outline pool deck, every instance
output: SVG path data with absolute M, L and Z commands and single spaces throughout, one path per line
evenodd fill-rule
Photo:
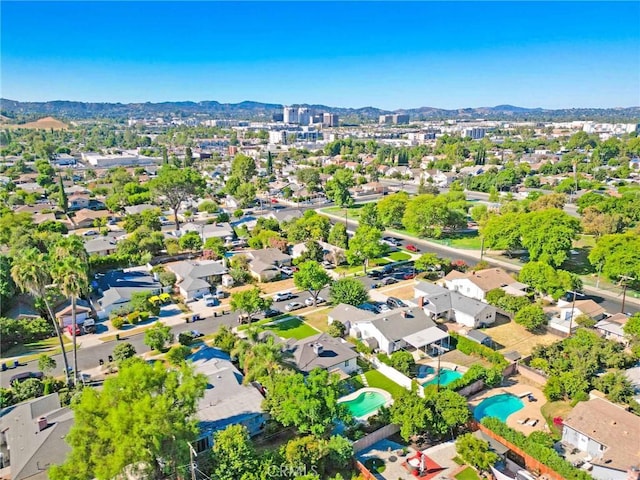
M 497 395 L 505 393 L 509 393 L 521 398 L 524 405 L 522 409 L 510 415 L 507 419 L 506 424 L 510 427 L 527 435 L 534 431 L 548 431 L 546 421 L 541 412 L 541 408 L 546 402 L 543 392 L 539 389 L 530 385 L 515 384 L 510 386 L 498 387 L 488 390 L 483 391 L 469 398 L 468 401 L 472 410 L 484 399 Z M 528 418 L 528 421 L 537 420 L 536 426 L 525 423 L 518 423 Z M 533 402 L 529 402 L 525 394 L 530 393 L 537 399 Z
M 379 388 L 371 387 L 365 387 L 360 389 L 359 389 L 352 393 L 342 397 L 338 399 L 338 403 L 340 403 L 356 399 L 360 394 L 368 392 L 374 392 L 379 394 L 383 396 L 386 402 L 381 406 L 388 407 L 393 403 L 393 399 L 390 393 L 386 391 Z M 378 409 L 366 415 L 358 417 L 353 417 L 357 421 L 364 421 L 377 413 Z

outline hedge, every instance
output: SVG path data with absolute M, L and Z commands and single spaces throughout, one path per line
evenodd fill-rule
M 465 354 L 479 356 L 489 361 L 498 367 L 507 367 L 508 362 L 503 355 L 486 346 L 480 344 L 461 336 L 455 332 L 451 332 L 450 336 L 456 340 L 456 348 Z
M 496 418 L 490 417 L 484 417 L 481 422 L 484 426 L 507 441 L 519 448 L 530 456 L 553 470 L 567 479 L 572 480 L 587 480 L 592 478 L 588 473 L 573 466 L 558 454 L 554 449 L 535 442 L 535 437 L 529 438 L 523 434 L 511 428 Z
M 115 317 L 110 321 L 112 322 L 112 326 L 117 329 L 122 329 L 123 325 L 124 327 L 125 319 L 122 317 L 121 317 L 117 316 L 119 317 Z

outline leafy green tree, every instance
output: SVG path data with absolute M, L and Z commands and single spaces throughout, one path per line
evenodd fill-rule
M 15 292 L 15 284 L 11 276 L 12 259 L 7 255 L 0 255 L 0 306 L 5 305 L 9 298 L 13 296 Z
M 391 421 L 400 427 L 400 435 L 405 441 L 409 441 L 412 437 L 426 431 L 429 425 L 433 420 L 433 412 L 428 408 L 426 400 L 408 391 L 400 397 L 396 399 L 390 409 Z
M 630 317 L 623 327 L 624 334 L 633 339 L 640 339 L 640 313 L 636 313 Z
M 425 397 L 428 406 L 431 410 L 433 419 L 428 428 L 429 432 L 435 436 L 444 436 L 450 433 L 452 438 L 455 438 L 455 433 L 468 422 L 471 417 L 470 411 L 465 397 L 449 389 L 443 389 L 439 391 L 432 391 L 430 395 L 426 393 Z
M 406 351 L 396 351 L 391 354 L 390 358 L 391 366 L 402 373 L 408 376 L 412 373 L 412 371 L 415 367 L 415 361 L 412 354 Z
M 443 263 L 442 259 L 437 256 L 436 254 L 432 253 L 423 253 L 415 262 L 415 268 L 421 270 L 437 269 Z
M 174 220 L 176 225 L 176 229 L 180 230 L 180 224 L 178 216 L 178 212 L 181 204 L 197 196 L 205 188 L 205 181 L 197 171 L 190 167 L 181 169 L 170 165 L 164 165 L 158 171 L 158 175 L 150 182 L 151 192 L 158 199 L 162 199 L 174 213 Z
M 267 154 L 267 158 L 266 167 L 267 175 L 271 176 L 273 173 L 273 161 L 271 152 L 269 151 Z
M 311 371 L 306 378 L 300 373 L 280 372 L 265 380 L 270 393 L 265 400 L 264 405 L 274 419 L 286 427 L 295 426 L 300 433 L 310 433 L 317 436 L 325 435 L 333 425 L 335 420 L 347 421 L 350 417 L 346 405 L 337 401 L 343 393 L 342 386 L 339 376 L 318 368 Z
M 171 327 L 161 322 L 158 322 L 154 325 L 145 331 L 144 343 L 153 350 L 162 351 L 173 341 L 173 335 L 171 331 Z
M 308 240 L 305 244 L 305 249 L 300 256 L 295 259 L 296 265 L 309 261 L 322 262 L 324 257 L 324 250 L 322 246 L 316 241 L 312 240 Z
M 382 222 L 379 217 L 378 212 L 377 204 L 375 202 L 371 202 L 365 204 L 360 210 L 359 225 L 369 226 L 376 229 L 380 231 L 384 231 L 384 226 Z
M 232 162 L 231 169 L 231 174 L 237 178 L 243 183 L 250 183 L 254 178 L 257 172 L 255 162 L 252 158 L 247 156 L 243 154 L 237 154 L 234 158 Z
M 186 147 L 185 152 L 184 162 L 183 163 L 184 167 L 190 167 L 192 166 L 194 161 L 193 158 L 192 150 L 190 147 Z
M 113 356 L 116 362 L 120 364 L 124 361 L 135 356 L 137 352 L 134 346 L 131 343 L 126 342 L 120 343 L 114 348 L 113 352 Z
M 207 238 L 203 246 L 204 250 L 209 250 L 214 252 L 215 256 L 219 258 L 223 257 L 227 250 L 224 242 L 221 238 L 215 237 Z
M 63 178 L 59 176 L 59 186 L 58 184 L 59 189 L 58 193 L 59 197 L 58 200 L 60 208 L 62 209 L 65 214 L 68 212 L 68 198 L 64 189 L 64 185 L 62 179 Z
M 256 188 L 254 184 L 250 183 L 242 183 L 237 189 L 235 193 L 235 197 L 239 202 L 240 206 L 243 208 L 249 207 L 252 202 L 256 199 Z
M 218 212 L 219 208 L 218 204 L 215 202 L 211 200 L 206 200 L 204 201 L 198 205 L 198 210 L 201 212 L 205 212 L 209 214 L 213 214 L 217 212 Z
M 334 321 L 329 325 L 327 329 L 327 333 L 333 337 L 337 338 L 341 338 L 345 335 L 346 331 L 346 327 L 343 323 L 338 321 Z
M 294 273 L 294 283 L 297 288 L 308 291 L 312 298 L 315 307 L 320 291 L 330 283 L 331 279 L 325 270 L 317 261 L 310 260 L 301 264 L 298 271 Z
M 377 204 L 378 210 L 378 215 L 384 226 L 391 227 L 403 227 L 402 221 L 409 199 L 409 195 L 405 192 L 399 192 L 399 193 L 388 195 L 382 198 Z
M 520 225 L 523 220 L 523 213 L 507 213 L 499 215 L 489 215 L 485 223 L 480 228 L 480 232 L 484 239 L 486 247 L 501 250 L 517 250 L 522 248 Z
M 459 211 L 450 208 L 449 201 L 445 196 L 435 196 L 426 194 L 417 196 L 410 200 L 407 204 L 402 221 L 403 225 L 411 232 L 423 237 L 429 237 L 440 238 L 445 231 L 452 231 L 466 226 L 466 215 Z
M 361 305 L 369 300 L 369 296 L 367 288 L 359 281 L 353 278 L 346 277 L 348 278 L 342 278 L 334 282 L 330 288 L 330 298 L 332 303 L 335 304 L 343 303 L 356 306 Z
M 247 317 L 248 317 L 249 323 L 257 313 L 268 309 L 272 305 L 273 299 L 269 297 L 262 297 L 259 289 L 254 287 L 254 288 L 247 290 L 236 292 L 231 295 L 230 304 L 232 311 L 237 312 Z
M 328 238 L 328 243 L 341 248 L 346 249 L 348 246 L 348 236 L 346 226 L 342 223 L 336 223 L 331 229 Z
M 581 290 L 582 286 L 582 282 L 576 275 L 561 269 L 556 270 L 551 266 L 541 261 L 527 262 L 521 270 L 518 276 L 519 281 L 528 285 L 538 293 L 551 295 L 556 300 L 570 290 Z
M 166 354 L 166 358 L 170 365 L 179 365 L 185 362 L 187 358 L 191 355 L 191 347 L 184 345 L 173 345 Z
M 196 251 L 201 249 L 203 244 L 199 233 L 195 231 L 188 231 L 181 236 L 179 240 L 179 245 L 182 250 Z
M 595 267 L 601 270 L 603 275 L 607 278 L 615 282 L 619 281 L 621 276 L 628 276 L 636 279 L 640 279 L 640 235 L 636 232 L 628 232 L 624 234 L 617 234 L 605 235 L 598 239 L 595 246 L 591 251 L 588 258 L 591 264 Z
M 53 371 L 57 365 L 55 360 L 50 356 L 45 354 L 41 354 L 38 358 L 38 367 L 42 372 L 47 373 Z
M 549 209 L 540 211 L 535 211 L 526 215 L 520 228 L 523 246 L 528 250 L 532 261 L 543 261 L 555 267 L 559 266 L 565 261 L 572 246 L 573 241 L 577 236 L 580 230 L 580 224 L 579 220 L 558 209 Z
M 515 314 L 514 321 L 523 326 L 530 331 L 535 331 L 539 329 L 547 323 L 547 318 L 542 308 L 538 305 L 529 305 L 524 307 Z
M 258 462 L 257 456 L 247 430 L 245 426 L 239 424 L 230 426 L 214 434 L 214 444 L 212 454 L 213 472 L 213 477 L 219 480 L 230 480 L 245 479 L 244 475 L 255 470 Z
M 347 261 L 352 265 L 362 262 L 365 274 L 369 260 L 383 256 L 388 251 L 388 246 L 381 243 L 381 231 L 373 227 L 365 225 L 360 225 L 357 229 L 353 237 L 350 241 L 348 250 L 346 252 Z
M 83 388 L 78 401 L 71 405 L 74 412 L 74 424 L 65 439 L 72 449 L 62 465 L 52 466 L 48 473 L 52 480 L 84 480 L 91 478 L 106 480 L 129 474 L 151 479 L 159 479 L 176 475 L 189 460 L 189 442 L 196 441 L 198 430 L 194 416 L 198 399 L 203 396 L 207 381 L 203 375 L 195 374 L 190 366 L 184 365 L 178 368 L 168 369 L 159 362 L 150 365 L 142 360 L 132 360 L 123 364 L 117 376 L 106 379 L 102 389 Z
M 490 467 L 499 460 L 499 456 L 490 449 L 488 442 L 482 440 L 468 433 L 462 435 L 457 438 L 455 444 L 458 455 L 468 464 L 482 471 L 488 471 Z
M 148 312 L 153 315 L 158 315 L 160 312 L 160 307 L 156 304 L 153 303 L 149 300 L 155 295 L 150 291 L 142 291 L 138 292 L 134 292 L 131 296 L 130 304 L 132 309 L 139 312 Z

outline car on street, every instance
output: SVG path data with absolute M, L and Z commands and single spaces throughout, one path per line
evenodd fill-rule
M 385 286 L 397 283 L 399 281 L 395 278 L 391 277 L 386 277 L 382 279 L 380 283 Z
M 190 331 L 190 333 L 193 338 L 199 338 L 204 336 L 204 334 L 196 330 L 194 330 Z
M 388 297 L 386 302 L 389 307 L 392 308 L 398 308 L 407 307 L 407 304 L 401 300 L 395 297 Z
M 68 325 L 66 328 L 66 331 L 70 334 L 68 335 L 73 335 L 73 327 L 72 325 Z M 76 327 L 75 332 L 76 336 L 80 336 L 81 334 L 81 330 L 79 326 L 77 324 Z
M 383 237 L 381 241 L 381 243 L 385 244 L 389 246 L 396 247 L 400 246 L 400 242 L 396 239 L 392 237 Z
M 82 235 L 86 237 L 87 236 L 94 236 L 98 235 L 98 232 L 95 230 L 86 230 Z
M 404 271 L 399 271 L 393 274 L 393 278 L 400 281 L 404 280 L 408 280 L 414 278 L 416 273 Z
M 308 297 L 305 301 L 305 305 L 308 306 L 313 306 L 314 304 L 313 299 L 312 297 Z M 318 296 L 316 300 L 316 305 L 322 303 L 324 303 L 326 300 L 323 298 L 319 296 Z
M 384 276 L 384 273 L 380 270 L 372 270 L 366 273 L 369 278 L 378 279 Z
M 10 379 L 10 383 L 12 384 L 15 382 L 22 382 L 24 381 L 32 378 L 41 379 L 43 378 L 43 373 L 39 371 L 27 371 L 29 372 L 24 372 L 13 375 Z
M 286 311 L 289 312 L 302 308 L 303 306 L 301 303 L 297 302 L 291 302 L 287 304 L 285 308 Z
M 412 244 L 407 244 L 405 248 L 409 251 L 412 252 L 418 252 L 419 250 L 416 246 Z
M 281 314 L 281 313 L 279 310 L 270 308 L 264 311 L 264 318 L 271 318 Z
M 278 292 L 280 293 L 276 293 L 273 297 L 274 302 L 279 302 L 288 300 L 294 298 L 293 294 L 290 292 Z

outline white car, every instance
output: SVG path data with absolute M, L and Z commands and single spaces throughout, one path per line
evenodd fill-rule
M 302 308 L 303 306 L 301 303 L 297 302 L 290 302 L 290 303 L 286 305 L 285 309 L 288 313 L 289 312 Z
M 98 235 L 98 232 L 95 230 L 88 230 L 83 233 L 83 236 L 94 236 Z
M 274 302 L 279 302 L 291 299 L 293 296 L 291 292 L 279 292 L 281 293 L 276 293 L 273 297 Z
M 314 298 L 310 297 L 305 300 L 305 305 L 308 306 L 313 306 L 314 304 L 313 299 Z M 316 305 L 325 302 L 325 299 L 319 296 L 318 296 L 316 300 Z

